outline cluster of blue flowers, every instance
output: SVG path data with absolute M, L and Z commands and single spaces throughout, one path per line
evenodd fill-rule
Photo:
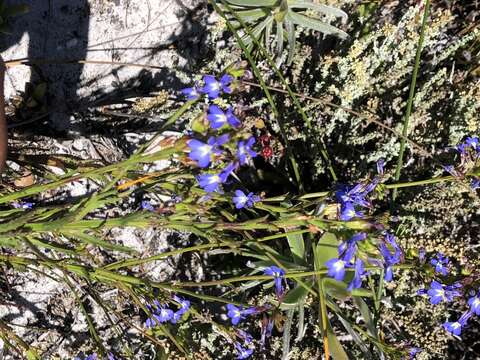
M 350 291 L 361 287 L 364 277 L 369 273 L 365 271 L 365 262 L 360 258 L 358 250 L 358 243 L 367 239 L 367 234 L 362 232 L 354 235 L 348 240 L 341 243 L 338 247 L 338 258 L 333 258 L 327 261 L 326 264 L 328 271 L 328 275 L 339 281 L 343 281 L 347 268 L 354 268 L 354 276 L 347 288 Z M 385 281 L 392 281 L 393 277 L 393 266 L 401 262 L 403 257 L 403 253 L 397 243 L 393 234 L 386 232 L 383 237 L 378 246 L 379 253 L 382 257 L 382 260 L 374 258 L 368 258 L 368 261 L 374 265 L 381 266 L 385 269 L 384 276 Z
M 204 173 L 197 176 L 198 184 L 208 193 L 221 191 L 221 185 L 226 183 L 230 176 L 241 166 L 246 164 L 257 155 L 253 148 L 256 141 L 254 137 L 243 138 L 233 137 L 239 140 L 233 145 L 235 149 L 235 156 L 231 156 L 225 151 L 232 147 L 232 139 L 230 133 L 225 133 L 215 136 L 210 136 L 206 141 L 194 138 L 187 141 L 189 149 L 189 158 L 197 163 L 200 168 L 205 169 L 220 162 L 216 161 L 221 159 L 225 167 L 214 172 Z M 234 78 L 226 73 L 218 80 L 212 75 L 203 76 L 204 86 L 202 87 L 197 84 L 193 87 L 181 90 L 188 100 L 197 100 L 203 95 L 207 95 L 208 100 L 215 100 L 222 94 L 231 94 L 234 86 Z M 214 104 L 209 104 L 206 119 L 209 124 L 209 128 L 217 132 L 229 128 L 237 129 L 241 127 L 241 122 L 237 117 L 232 106 L 228 106 L 225 110 Z M 237 209 L 252 207 L 254 203 L 260 201 L 260 197 L 251 193 L 246 194 L 241 190 L 236 190 L 235 195 L 232 199 Z M 223 160 L 232 157 L 234 159 L 225 165 Z
M 270 308 L 266 307 L 255 307 L 244 308 L 241 306 L 236 306 L 232 304 L 227 304 L 227 316 L 230 320 L 232 325 L 236 326 L 248 316 L 259 314 Z M 285 293 L 285 271 L 277 266 L 271 266 L 263 270 L 264 274 L 273 277 L 276 297 L 281 301 Z M 245 359 L 251 356 L 254 351 L 253 346 L 253 337 L 245 331 L 238 329 L 237 332 L 238 337 L 243 340 L 243 344 L 237 341 L 234 343 L 237 353 L 237 359 Z M 261 338 L 260 343 L 262 347 L 264 346 L 267 338 L 271 336 L 274 322 L 265 315 L 262 322 Z
M 461 290 L 463 287 L 459 281 L 449 285 L 443 284 L 439 281 L 433 279 L 428 289 L 421 289 L 417 291 L 417 295 L 427 295 L 431 304 L 436 305 L 443 302 L 447 303 L 451 303 L 454 299 L 463 296 Z M 471 293 L 468 301 L 469 309 L 462 314 L 457 321 L 446 321 L 443 325 L 444 329 L 453 335 L 460 336 L 463 329 L 473 314 L 480 315 L 480 296 L 478 292 Z M 449 275 L 451 263 L 450 263 L 449 258 L 440 253 L 439 253 L 430 260 L 430 263 L 434 268 L 436 275 L 444 277 Z
M 363 208 L 372 209 L 372 203 L 366 197 L 376 188 L 384 174 L 384 161 L 380 159 L 377 163 L 377 171 L 379 175 L 373 179 L 371 183 L 363 182 L 353 186 L 343 185 L 339 186 L 339 187 L 335 194 L 337 200 L 340 204 L 340 213 L 339 218 L 344 221 L 348 221 L 356 217 L 361 219 L 364 215 L 363 211 L 359 210 Z
M 172 299 L 179 305 L 179 309 L 177 311 L 173 311 L 164 304 L 160 304 L 157 300 L 154 300 L 153 304 L 148 304 L 146 305 L 152 316 L 145 321 L 145 326 L 148 328 L 152 328 L 159 324 L 167 322 L 174 324 L 176 324 L 189 309 L 190 307 L 190 301 L 179 297 L 175 295 Z
M 467 173 L 476 168 L 478 164 L 478 160 L 480 159 L 480 141 L 478 137 L 467 137 L 464 142 L 454 147 L 454 148 L 460 155 L 460 162 L 457 166 L 449 165 L 443 167 L 445 171 L 451 174 L 451 175 L 460 179 L 463 179 Z M 476 190 L 480 188 L 480 178 L 477 176 L 473 176 L 471 179 L 470 185 L 473 190 Z

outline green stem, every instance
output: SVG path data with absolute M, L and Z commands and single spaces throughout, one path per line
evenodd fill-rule
M 409 122 L 412 110 L 416 84 L 420 63 L 421 56 L 425 35 L 425 31 L 429 14 L 430 4 L 430 0 L 426 0 L 423 17 L 421 29 L 416 54 L 415 62 L 410 88 L 409 95 L 402 133 L 402 137 L 400 141 L 400 148 L 399 155 L 396 168 L 395 177 L 395 181 L 399 181 L 402 166 L 405 149 L 406 142 L 405 138 L 407 137 L 408 132 Z M 397 195 L 397 189 L 395 188 L 392 195 L 392 205 L 393 205 Z

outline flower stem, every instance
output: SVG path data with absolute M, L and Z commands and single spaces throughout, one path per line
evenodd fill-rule
M 430 0 L 426 0 L 425 5 L 421 29 L 416 54 L 415 63 L 413 71 L 406 111 L 403 127 L 402 133 L 402 137 L 400 141 L 400 148 L 399 155 L 396 168 L 395 177 L 395 181 L 399 181 L 402 166 L 406 143 L 405 139 L 408 133 L 409 122 L 412 110 L 414 97 L 415 93 L 416 82 L 420 65 L 420 61 L 425 35 L 425 31 L 429 14 Z M 397 194 L 397 188 L 394 188 L 392 196 L 392 205 L 394 204 Z

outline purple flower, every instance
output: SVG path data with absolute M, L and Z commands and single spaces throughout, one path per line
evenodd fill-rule
M 480 299 L 477 294 L 477 296 L 472 297 L 468 300 L 468 304 L 470 307 L 471 312 L 477 314 L 475 315 L 480 315 Z
M 464 155 L 466 154 L 468 149 L 467 150 L 468 145 L 466 144 L 460 144 L 456 146 L 455 145 L 455 149 L 461 154 Z
M 183 95 L 185 95 L 189 101 L 197 100 L 202 94 L 201 88 L 200 90 L 196 84 L 194 87 L 192 87 L 186 88 L 181 91 Z
M 149 201 L 145 200 L 141 202 L 141 207 L 143 210 L 152 211 L 152 212 L 156 210 L 152 206 Z
M 419 250 L 418 258 L 421 264 L 425 263 L 426 252 L 423 248 Z
M 284 291 L 282 283 L 285 276 L 285 271 L 282 269 L 276 266 L 271 266 L 263 270 L 265 275 L 273 276 L 274 278 L 275 290 L 277 297 L 281 297 L 282 296 Z
M 427 292 L 427 293 L 430 297 L 430 302 L 434 305 L 435 305 L 446 299 L 444 286 L 435 280 L 431 282 L 430 288 Z
M 422 350 L 421 348 L 417 347 L 412 347 L 411 349 L 410 347 L 409 354 L 409 359 L 412 360 L 415 358 L 416 354 L 420 353 Z
M 116 360 L 116 359 L 113 353 L 109 352 L 107 355 L 108 360 Z
M 334 278 L 338 281 L 342 281 L 344 279 L 345 273 L 345 269 L 346 265 L 344 261 L 336 258 L 334 258 L 327 261 L 326 265 L 328 269 L 328 274 L 329 276 Z
M 473 177 L 475 178 L 472 178 L 470 185 L 473 190 L 476 190 L 480 188 L 480 179 L 477 177 Z
M 376 164 L 377 168 L 377 173 L 382 176 L 384 175 L 384 167 L 385 163 L 384 159 L 379 159 Z
M 243 330 L 239 329 L 237 331 L 238 336 L 243 340 L 245 344 L 249 344 L 253 342 L 253 338 L 250 334 Z
M 465 326 L 469 318 L 471 317 L 472 313 L 470 312 L 465 312 L 459 319 L 459 320 L 452 322 L 445 322 L 443 325 L 444 328 L 453 335 L 460 336 L 462 328 Z
M 362 232 L 362 233 L 355 234 L 354 236 L 345 242 L 343 242 L 339 245 L 338 250 L 339 258 L 345 262 L 346 263 L 350 263 L 350 262 L 353 258 L 355 255 L 357 248 L 357 242 L 360 241 L 365 240 L 367 236 L 367 234 Z
M 347 288 L 348 291 L 352 291 L 353 289 L 360 288 L 362 284 L 362 277 L 366 274 L 364 264 L 362 260 L 360 259 L 356 259 L 355 266 L 355 272 L 353 280 L 350 283 Z
M 429 294 L 431 304 L 436 305 L 443 301 L 448 302 L 453 301 L 453 298 L 460 296 L 460 291 L 459 293 L 456 289 L 462 286 L 458 283 L 449 286 L 445 286 L 438 282 L 434 280 L 431 283 L 430 288 L 427 292 L 428 296 Z
M 215 192 L 219 187 L 222 182 L 222 181 L 221 177 L 217 174 L 202 174 L 198 176 L 197 175 L 197 180 L 201 188 L 203 188 L 206 192 L 210 193 L 211 192 Z
M 337 200 L 341 203 L 349 203 L 363 207 L 371 208 L 371 202 L 364 198 L 372 191 L 373 191 L 377 184 L 377 181 L 375 181 L 366 185 L 361 183 L 356 185 L 352 187 L 343 185 L 336 191 L 336 196 Z
M 233 79 L 230 75 L 224 74 L 218 82 L 215 77 L 211 75 L 205 75 L 203 79 L 205 83 L 205 85 L 202 89 L 203 92 L 207 94 L 210 99 L 214 99 L 218 98 L 221 92 L 227 93 L 231 93 L 232 91 L 230 86 Z
M 262 321 L 261 336 L 260 342 L 262 349 L 264 348 L 265 344 L 267 338 L 271 337 L 273 329 L 274 323 L 272 319 L 265 316 L 264 316 Z
M 175 312 L 174 312 L 170 320 L 170 321 L 172 324 L 176 324 L 182 317 L 183 313 L 182 313 L 179 311 Z
M 196 139 L 191 139 L 187 141 L 187 144 L 190 149 L 189 158 L 195 161 L 197 161 L 198 165 L 202 168 L 208 167 L 211 161 L 212 155 L 217 155 L 221 154 L 220 146 L 226 143 L 229 139 L 228 134 L 217 137 L 210 137 L 206 144 Z
M 401 262 L 402 256 L 402 252 L 400 248 L 396 242 L 394 235 L 389 233 L 385 233 L 384 237 L 385 241 L 380 244 L 379 249 L 382 256 L 384 260 L 384 264 L 385 272 L 384 278 L 386 282 L 392 281 L 393 277 L 393 265 L 397 264 L 397 263 Z M 395 251 L 391 252 L 387 244 Z
M 249 155 L 252 159 L 253 158 L 257 156 L 256 152 L 252 150 L 252 146 L 256 143 L 255 139 L 252 135 L 246 142 L 242 140 L 238 142 L 238 144 L 237 157 L 241 165 L 244 165 L 247 161 Z
M 341 204 L 340 216 L 340 220 L 344 221 L 348 221 L 356 217 L 360 217 L 359 218 L 363 217 L 363 213 L 359 211 L 356 210 L 353 203 L 349 202 L 346 202 Z
M 242 306 L 238 307 L 232 304 L 227 304 L 227 311 L 228 309 L 227 315 L 231 320 L 232 325 L 238 325 L 238 323 L 248 315 L 250 315 L 256 313 L 257 311 L 254 307 L 243 310 Z
M 12 207 L 16 209 L 32 209 L 34 204 L 35 203 L 30 202 L 26 202 L 20 201 L 19 202 L 15 201 L 11 203 Z
M 448 274 L 448 267 L 449 261 L 448 257 L 444 257 L 443 254 L 439 253 L 438 252 L 437 257 L 438 258 L 432 258 L 431 263 L 434 267 L 435 265 L 435 272 L 445 276 Z
M 179 308 L 178 313 L 181 315 L 188 311 L 190 307 L 191 303 L 187 300 L 179 297 L 175 295 L 174 297 L 173 295 L 173 300 L 176 302 L 180 305 L 180 310 Z
M 443 169 L 451 175 L 455 177 L 459 177 L 460 175 L 452 165 L 446 165 L 448 166 L 443 166 Z
M 233 197 L 233 201 L 237 209 L 241 209 L 245 207 L 249 208 L 253 206 L 254 204 L 255 203 L 260 201 L 260 197 L 258 195 L 254 195 L 251 191 L 247 196 L 242 190 L 236 190 L 235 192 L 235 196 Z
M 241 124 L 239 119 L 234 115 L 233 110 L 231 106 L 229 106 L 226 113 L 216 105 L 210 105 L 209 110 L 207 117 L 210 123 L 211 129 L 218 129 L 222 127 L 228 123 L 231 126 L 235 128 L 239 127 Z
M 465 144 L 471 147 L 476 150 L 478 149 L 479 145 L 479 138 L 477 137 L 467 137 L 465 141 Z
M 157 308 L 153 315 L 155 319 L 161 323 L 163 323 L 169 321 L 173 316 L 173 311 L 169 309 L 164 305 L 160 305 L 157 301 L 155 301 Z
M 240 343 L 236 342 L 235 343 L 235 347 L 237 351 L 237 359 L 246 359 L 252 355 L 253 353 L 253 349 L 243 348 Z

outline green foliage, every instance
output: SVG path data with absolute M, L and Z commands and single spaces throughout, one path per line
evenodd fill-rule
M 312 2 L 308 0 L 265 0 L 261 1 L 249 0 L 220 0 L 216 3 L 223 4 L 224 11 L 232 15 L 231 21 L 237 29 L 241 29 L 243 24 L 235 19 L 239 17 L 243 23 L 248 24 L 251 28 L 252 33 L 259 42 L 263 42 L 266 48 L 274 48 L 275 55 L 277 59 L 277 65 L 281 64 L 284 45 L 286 41 L 288 45 L 288 65 L 292 62 L 296 46 L 296 26 L 315 31 L 328 35 L 333 35 L 343 39 L 347 38 L 348 34 L 318 17 L 313 15 L 320 14 L 329 18 L 340 18 L 346 22 L 347 14 L 338 8 Z M 243 40 L 250 50 L 255 47 L 255 42 L 247 33 Z M 271 36 L 274 36 L 274 41 L 271 43 Z

